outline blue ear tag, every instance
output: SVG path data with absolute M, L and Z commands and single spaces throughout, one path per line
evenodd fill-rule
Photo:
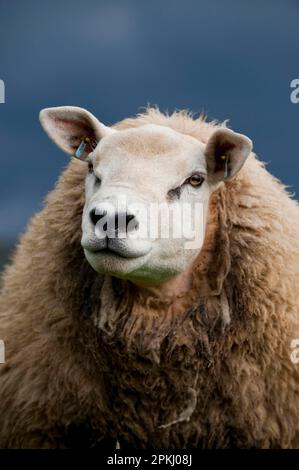
M 221 156 L 221 159 L 224 160 L 225 160 L 224 178 L 227 178 L 228 176 L 228 157 L 225 155 Z
M 86 138 L 83 138 L 81 141 L 81 142 L 75 153 L 75 155 L 77 158 L 81 158 L 82 155 L 85 149 L 86 145 Z

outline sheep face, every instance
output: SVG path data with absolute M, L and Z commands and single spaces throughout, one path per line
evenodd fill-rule
M 179 133 L 167 127 L 151 124 L 120 130 L 115 130 L 104 125 L 88 112 L 79 108 L 63 107 L 46 109 L 41 112 L 41 122 L 47 133 L 62 149 L 86 163 L 85 201 L 82 220 L 82 245 L 87 260 L 96 271 L 138 282 L 153 284 L 164 282 L 187 269 L 198 255 L 203 244 L 206 228 L 210 195 L 227 179 L 232 178 L 240 170 L 251 150 L 251 142 L 248 138 L 225 128 L 216 130 L 206 145 L 190 136 Z

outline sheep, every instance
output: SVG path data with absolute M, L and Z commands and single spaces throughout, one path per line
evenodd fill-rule
M 5 364 L 0 364 L 0 448 L 50 448 L 114 446 L 144 448 L 290 448 L 299 446 L 299 369 L 291 360 L 290 342 L 298 336 L 299 304 L 299 208 L 281 183 L 271 175 L 253 153 L 250 139 L 227 128 L 225 123 L 209 122 L 202 116 L 195 118 L 185 110 L 166 115 L 154 107 L 108 128 L 90 113 L 76 106 L 44 109 L 40 116 L 43 128 L 59 147 L 73 157 L 46 201 L 45 207 L 31 221 L 3 275 L 0 306 L 0 337 L 5 345 Z M 122 193 L 134 202 L 164 201 L 168 206 L 201 201 L 203 240 L 199 246 L 184 250 L 186 239 L 135 239 L 102 236 L 97 226 L 105 218 L 116 220 L 115 198 Z M 133 220 L 135 232 L 139 230 L 140 213 L 125 213 L 125 233 Z M 102 203 L 110 202 L 111 210 L 104 210 Z

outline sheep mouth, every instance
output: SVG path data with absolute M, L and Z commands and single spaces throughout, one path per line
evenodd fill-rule
M 109 248 L 104 248 L 102 249 L 92 250 L 88 250 L 93 254 L 95 255 L 121 257 L 119 258 L 128 259 L 137 258 L 144 255 L 139 255 L 127 253 L 122 252 L 118 250 Z
M 102 258 L 104 261 L 104 258 L 111 259 L 111 261 L 114 259 L 118 259 L 131 260 L 144 257 L 146 255 L 150 252 L 152 248 L 152 244 L 148 242 L 139 242 L 137 239 L 136 241 L 120 239 L 110 239 L 107 237 L 101 240 L 87 237 L 83 236 L 81 242 L 82 247 L 87 254 L 96 258 Z
M 148 246 L 147 249 L 133 249 L 133 247 L 128 247 L 124 244 L 116 244 L 111 241 L 111 244 L 109 241 L 101 246 L 97 244 L 93 244 L 86 246 L 83 245 L 84 250 L 85 250 L 94 256 L 102 257 L 119 258 L 130 260 L 131 259 L 135 259 L 143 257 L 148 254 L 150 250 Z

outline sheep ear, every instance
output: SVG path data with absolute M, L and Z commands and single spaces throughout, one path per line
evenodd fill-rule
M 82 108 L 69 106 L 57 107 L 43 109 L 39 116 L 42 127 L 50 138 L 65 152 L 79 159 L 84 160 L 102 138 L 116 131 L 104 125 L 94 116 L 89 112 Z
M 227 180 L 232 178 L 237 174 L 244 164 L 252 149 L 252 141 L 244 135 L 236 133 L 229 129 L 223 128 L 214 132 L 210 138 L 206 146 L 205 153 L 207 163 L 208 175 L 211 182 L 216 183 L 223 180 Z

